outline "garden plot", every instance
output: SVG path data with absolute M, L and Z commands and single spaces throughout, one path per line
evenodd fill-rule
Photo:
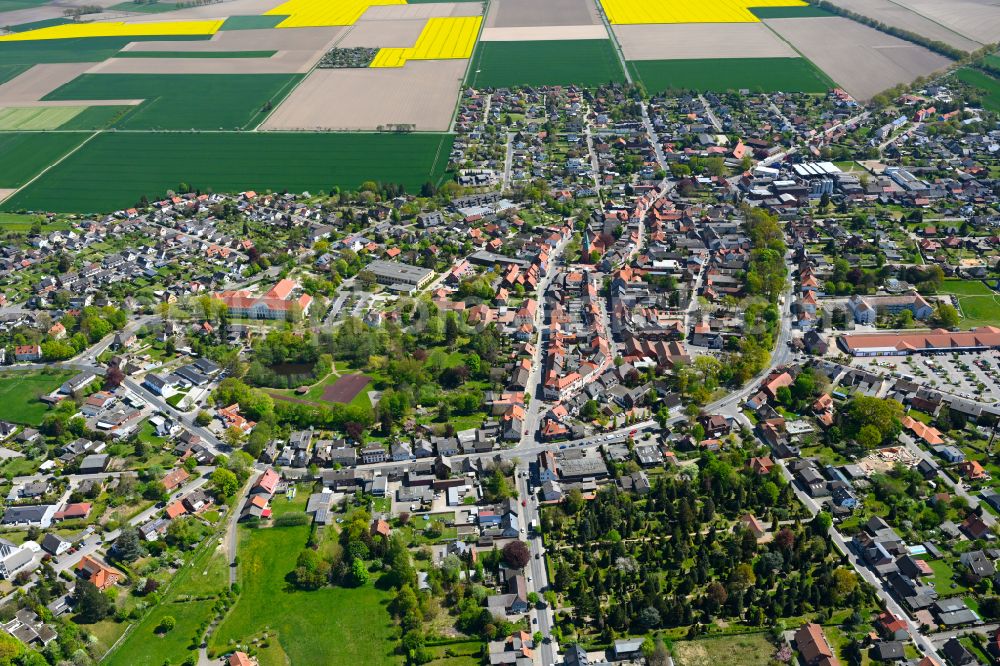
M 832 0 L 835 5 L 891 26 L 912 32 L 932 40 L 939 41 L 958 49 L 969 52 L 978 49 L 982 44 L 966 37 L 940 23 L 919 14 L 893 0 Z
M 503 28 L 520 27 L 597 25 L 601 23 L 595 2 L 591 0 L 550 0 L 542 3 L 537 0 L 493 0 L 490 5 L 486 23 L 486 28 Z
M 899 4 L 909 8 L 915 12 L 960 34 L 984 44 L 997 42 L 1000 32 L 1000 8 L 994 0 L 949 0 L 945 2 L 938 0 L 897 0 Z
M 449 128 L 468 60 L 409 61 L 403 68 L 326 69 L 313 71 L 262 125 L 260 129 L 279 130 L 371 130 L 387 124 L 412 124 L 419 130 L 445 131 Z
M 775 19 L 764 22 L 857 99 L 867 99 L 888 88 L 946 68 L 952 61 L 925 48 L 891 36 L 845 18 L 838 17 L 824 18 Z
M 717 24 L 615 25 L 613 30 L 627 60 L 670 60 L 675 59 L 796 57 L 797 53 L 762 23 L 726 23 Z

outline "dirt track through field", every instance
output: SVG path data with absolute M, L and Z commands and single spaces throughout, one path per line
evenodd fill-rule
M 704 58 L 743 58 L 796 57 L 798 53 L 761 23 L 721 23 L 717 24 L 702 24 L 614 25 L 613 29 L 627 60 L 691 59 Z
M 462 59 L 449 60 L 411 61 L 398 68 L 331 69 L 315 70 L 283 101 L 259 129 L 267 130 L 372 130 L 386 124 L 414 124 L 418 130 L 446 131 L 449 127 L 468 60 Z

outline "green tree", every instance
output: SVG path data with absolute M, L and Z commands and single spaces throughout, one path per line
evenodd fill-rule
M 228 498 L 233 496 L 239 490 L 239 482 L 236 476 L 232 471 L 220 467 L 213 471 L 210 479 L 213 487 L 218 495 L 223 498 Z

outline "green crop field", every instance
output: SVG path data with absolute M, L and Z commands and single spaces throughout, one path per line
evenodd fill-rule
M 624 72 L 610 40 L 566 40 L 560 41 L 499 42 L 481 42 L 477 44 L 467 76 L 467 84 L 476 87 L 507 87 L 519 85 L 571 85 L 594 86 L 613 81 L 624 81 Z
M 221 652 L 227 651 L 232 642 L 247 639 L 267 629 L 277 634 L 277 640 L 292 666 L 318 665 L 331 666 L 351 666 L 363 664 L 367 666 L 394 665 L 401 663 L 398 657 L 393 656 L 395 629 L 385 606 L 391 595 L 371 584 L 358 588 L 335 587 L 309 591 L 292 590 L 286 580 L 309 536 L 309 526 L 241 529 L 239 552 L 239 574 L 241 589 L 239 599 L 212 635 L 211 645 Z M 304 507 L 306 492 L 294 503 L 300 512 Z M 278 506 L 285 501 L 276 497 L 274 501 Z
M 0 84 L 4 83 L 16 77 L 28 69 L 30 66 L 23 64 L 0 64 Z
M 996 112 L 1000 112 L 1000 80 L 992 77 L 978 70 L 967 68 L 963 68 L 955 71 L 955 76 L 961 81 L 975 88 L 979 89 L 982 93 L 982 104 L 986 109 Z
M 278 51 L 272 50 L 248 51 L 207 51 L 203 52 L 193 51 L 129 51 L 125 50 L 115 55 L 116 58 L 187 58 L 194 59 L 217 58 L 269 58 L 275 55 Z
M 750 7 L 749 9 L 758 19 L 798 18 L 815 17 L 823 17 L 836 16 L 834 14 L 814 5 L 807 6 L 769 7 Z
M 56 39 L 30 41 L 0 42 L 0 65 L 9 64 L 28 64 L 86 62 L 98 62 L 114 56 L 130 42 L 139 41 L 185 41 L 210 39 L 209 35 L 190 36 L 184 35 L 169 36 Z
M 274 28 L 288 17 L 284 15 L 269 15 L 265 16 L 247 15 L 229 16 L 220 28 L 221 31 Z
M 124 115 L 139 107 L 129 106 L 108 105 L 104 106 L 89 106 L 59 127 L 60 130 L 94 130 L 107 128 L 118 122 Z
M 236 192 L 248 189 L 299 192 L 322 192 L 336 186 L 355 189 L 367 180 L 400 183 L 413 193 L 426 181 L 440 182 L 454 138 L 443 134 L 413 134 L 259 133 L 103 133 L 2 205 L 5 210 L 31 209 L 58 212 L 107 212 L 134 205 L 143 194 L 153 201 L 183 182 L 203 191 Z M 8 164 L 4 161 L 0 175 Z
M 159 13 L 169 11 L 173 11 L 182 8 L 178 3 L 172 2 L 134 2 L 131 0 L 126 0 L 110 7 L 109 10 L 114 10 L 141 13 Z
M 834 82 L 806 58 L 739 58 L 735 59 L 698 59 L 631 61 L 628 65 L 635 79 L 642 82 L 651 94 L 672 90 L 698 90 L 723 92 L 729 90 L 748 89 L 761 92 L 776 91 L 817 93 L 826 91 L 835 86 Z
M 48 373 L 19 371 L 15 373 L 0 373 L 0 419 L 28 425 L 39 426 L 48 406 L 37 398 L 54 390 L 76 373 L 71 371 L 61 371 Z
M 0 0 L 0 12 L 5 12 L 23 9 L 28 9 L 42 5 L 47 3 L 50 0 Z
M 64 106 L 62 107 L 8 107 L 0 108 L 0 130 L 5 131 L 38 130 L 48 130 L 60 128 L 84 111 L 86 107 L 80 106 Z
M 36 21 L 10 26 L 11 32 L 22 32 L 72 23 L 72 20 L 64 17 L 58 17 Z
M 0 162 L 0 188 L 11 188 L 20 187 L 48 166 L 63 156 L 78 145 L 90 135 L 83 133 L 0 133 L 0 154 L 3 158 Z
M 85 74 L 62 86 L 46 96 L 45 100 L 73 101 L 78 100 L 145 99 L 140 107 L 120 120 L 115 126 L 121 129 L 229 129 L 248 129 L 256 125 L 266 114 L 264 107 L 269 102 L 275 107 L 301 77 L 297 75 L 271 74 L 211 75 L 103 74 Z

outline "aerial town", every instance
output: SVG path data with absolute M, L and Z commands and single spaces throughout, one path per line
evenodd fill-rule
M 449 3 L 336 0 L 62 3 L 0 0 L 0 348 L 0 666 L 481 666 L 878 666 L 1000 666 L 1000 108 L 1000 7 L 964 0 L 942 14 L 936 3 L 774 0 L 712 8 L 701 0 L 497 0 Z M 851 55 L 825 44 L 857 38 Z

